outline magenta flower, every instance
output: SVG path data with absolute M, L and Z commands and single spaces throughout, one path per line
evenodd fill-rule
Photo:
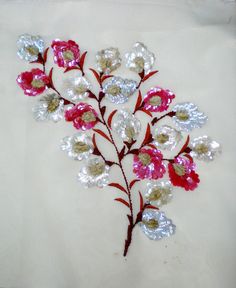
M 54 62 L 60 67 L 72 67 L 77 65 L 79 61 L 80 57 L 80 51 L 79 47 L 77 43 L 71 40 L 67 41 L 54 40 L 51 45 L 52 48 L 54 53 Z
M 50 80 L 48 76 L 41 70 L 37 68 L 35 69 L 30 70 L 32 71 L 27 71 L 22 73 L 18 76 L 16 80 L 19 86 L 24 90 L 24 94 L 30 96 L 35 96 L 41 94 L 47 87 L 47 86 L 50 82 Z
M 134 173 L 136 174 L 137 178 L 142 179 L 146 178 L 149 179 L 157 179 L 162 178 L 165 173 L 165 167 L 162 161 L 163 157 L 162 153 L 159 150 L 155 149 L 148 149 L 142 148 L 137 155 L 134 155 L 133 170 Z
M 169 106 L 172 101 L 175 97 L 174 93 L 167 89 L 163 89 L 160 87 L 153 87 L 155 88 L 150 88 L 152 89 L 148 91 L 144 99 L 144 108 L 152 112 L 162 112 L 168 109 Z
M 98 116 L 97 112 L 91 107 L 93 106 L 81 102 L 74 106 L 70 109 L 65 112 L 65 117 L 66 121 L 73 121 L 73 124 L 76 129 L 86 130 L 90 129 L 94 127 L 98 121 L 97 115 Z

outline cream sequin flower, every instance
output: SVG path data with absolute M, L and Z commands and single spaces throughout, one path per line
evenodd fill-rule
M 84 133 L 77 133 L 72 136 L 68 136 L 63 138 L 61 141 L 61 146 L 60 144 L 61 149 L 67 153 L 67 155 L 75 160 L 81 160 L 86 159 L 90 156 L 93 151 L 93 146 L 91 137 L 89 136 Z
M 144 233 L 149 239 L 154 240 L 159 240 L 163 238 L 164 237 L 168 237 L 174 234 L 175 232 L 176 227 L 172 222 L 170 219 L 166 218 L 165 213 L 161 211 L 157 210 L 150 209 L 146 209 L 143 213 L 142 217 L 142 221 L 140 223 L 141 228 Z
M 154 141 L 153 142 L 157 148 L 165 150 L 173 150 L 180 141 L 182 138 L 182 136 L 180 132 L 173 128 L 167 125 L 165 125 L 158 127 L 158 125 L 155 125 L 153 128 L 153 133 L 152 133 Z
M 221 149 L 220 144 L 210 138 L 211 137 L 206 136 L 202 136 L 192 140 L 189 146 L 192 150 L 190 153 L 191 156 L 200 160 L 208 161 L 212 161 L 220 152 L 221 154 Z
M 131 142 L 132 140 L 136 140 L 139 133 L 141 129 L 141 122 L 134 116 L 130 110 L 126 109 L 123 109 L 118 111 L 116 116 L 114 120 L 113 128 L 116 133 L 121 137 L 123 141 Z
M 151 203 L 151 204 L 156 206 L 159 207 L 166 204 L 171 201 L 171 200 L 173 197 L 172 193 L 172 189 L 173 189 L 170 181 L 166 181 L 165 180 L 161 181 L 155 181 L 149 182 L 147 183 L 147 187 L 145 195 L 146 200 Z
M 121 63 L 121 59 L 120 54 L 118 49 L 116 48 L 111 47 L 111 48 L 104 49 L 98 52 L 97 51 L 96 58 L 98 71 L 103 73 L 105 74 L 109 74 L 113 71 L 120 67 Z
M 188 102 L 184 102 L 186 103 L 181 103 L 177 104 L 173 107 L 173 111 L 177 113 L 172 118 L 176 125 L 180 130 L 188 132 L 192 131 L 195 128 L 199 128 L 203 126 L 206 122 L 208 117 L 203 114 L 205 113 L 200 112 L 195 104 Z
M 55 122 L 57 122 L 64 118 L 64 100 L 59 98 L 57 94 L 52 93 L 47 95 L 43 96 L 39 101 L 33 108 L 33 115 L 36 121 L 44 121 L 51 120 Z
M 105 164 L 104 159 L 100 158 L 95 157 L 97 158 L 92 158 L 87 160 L 87 162 L 86 166 L 82 167 L 82 168 L 78 174 L 78 181 L 86 188 L 94 186 L 103 187 L 108 185 L 109 179 L 109 172 L 110 168 L 109 166 Z
M 23 34 L 18 38 L 17 45 L 18 49 L 17 53 L 20 58 L 26 61 L 32 62 L 38 59 L 38 54 L 41 53 L 42 55 L 44 48 L 44 43 L 43 39 L 39 36 L 34 36 L 27 34 Z
M 147 48 L 143 43 L 137 42 L 133 45 L 133 49 L 129 52 L 125 54 L 126 62 L 126 67 L 133 71 L 137 73 L 141 73 L 144 70 L 147 75 L 151 70 L 155 61 L 155 55 L 147 49 Z
M 103 91 L 105 94 L 106 98 L 110 100 L 112 103 L 121 104 L 127 102 L 130 96 L 136 91 L 137 83 L 136 81 L 127 79 L 124 79 L 120 77 L 115 76 L 115 77 L 108 78 L 103 87 Z
M 70 78 L 65 80 L 64 83 L 64 93 L 66 98 L 68 98 L 68 99 L 76 102 L 80 100 L 83 100 L 88 97 L 89 93 L 88 91 L 91 89 L 91 85 L 88 80 L 84 77 L 73 77 L 75 78 Z

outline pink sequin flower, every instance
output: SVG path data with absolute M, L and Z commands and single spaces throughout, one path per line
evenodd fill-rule
M 190 190 L 194 190 L 198 185 L 199 181 L 200 183 L 199 177 L 197 173 L 195 173 L 195 167 L 196 167 L 195 163 L 191 160 L 187 158 L 179 156 L 180 157 L 175 158 L 173 162 L 168 164 L 169 176 L 172 183 L 175 186 L 183 187 L 186 191 Z
M 19 86 L 24 90 L 24 94 L 30 96 L 35 96 L 41 94 L 47 87 L 47 86 L 50 82 L 49 77 L 41 70 L 37 68 L 35 69 L 30 70 L 32 71 L 27 71 L 22 73 L 18 76 L 16 80 Z
M 175 97 L 174 93 L 167 89 L 163 89 L 159 87 L 153 87 L 155 88 L 150 88 L 152 89 L 148 91 L 144 99 L 144 108 L 152 112 L 162 112 L 168 109 L 169 106 L 172 101 Z
M 165 167 L 162 161 L 163 157 L 162 153 L 159 150 L 155 149 L 148 149 L 142 148 L 137 155 L 134 155 L 133 170 L 133 171 L 139 179 L 146 179 L 144 178 L 151 179 L 157 179 L 162 178 L 165 173 Z
M 80 57 L 80 51 L 79 47 L 77 43 L 71 40 L 67 41 L 54 40 L 52 43 L 51 47 L 52 47 L 54 54 L 54 62 L 60 67 L 72 67 L 77 65 L 79 61 Z
M 94 127 L 98 121 L 97 115 L 98 117 L 98 115 L 91 105 L 86 104 L 81 102 L 74 106 L 70 109 L 65 112 L 65 117 L 66 121 L 73 121 L 73 124 L 76 129 L 86 130 L 90 129 Z

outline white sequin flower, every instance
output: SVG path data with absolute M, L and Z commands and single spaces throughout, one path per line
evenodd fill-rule
M 99 158 L 95 157 L 97 158 L 92 158 L 87 160 L 87 163 L 85 167 L 84 165 L 78 174 L 78 181 L 86 188 L 90 187 L 97 186 L 101 188 L 108 185 L 109 181 L 109 172 L 110 168 L 109 166 L 105 164 L 104 160 L 101 158 Z
M 192 151 L 190 153 L 191 156 L 200 160 L 208 161 L 212 161 L 220 152 L 221 154 L 221 148 L 220 144 L 213 140 L 208 136 L 202 136 L 192 140 L 189 146 L 190 147 Z
M 169 151 L 173 150 L 180 141 L 182 138 L 181 132 L 180 132 L 173 128 L 167 125 L 165 125 L 158 127 L 158 125 L 155 125 L 153 128 L 153 133 L 152 133 L 154 141 L 153 142 L 157 148 L 165 150 L 169 150 Z
M 89 93 L 89 92 L 87 91 L 91 89 L 91 85 L 88 80 L 84 77 L 75 77 L 73 78 L 69 78 L 64 81 L 64 93 L 66 97 L 68 99 L 76 102 L 80 100 L 83 100 L 88 97 Z
M 39 121 L 43 121 L 52 120 L 53 122 L 57 122 L 64 118 L 64 100 L 60 98 L 57 94 L 52 93 L 44 96 L 40 99 L 36 105 L 32 109 L 35 120 Z
M 141 228 L 144 233 L 149 239 L 154 240 L 159 240 L 165 237 L 169 237 L 175 233 L 176 226 L 174 225 L 170 219 L 166 218 L 165 213 L 158 210 L 148 209 L 143 212 L 142 219 L 140 223 Z
M 97 51 L 96 58 L 98 71 L 103 73 L 105 74 L 109 74 L 113 71 L 120 67 L 121 63 L 121 59 L 120 54 L 118 49 L 116 48 L 111 47 L 111 48 L 104 49 L 98 52 Z
M 173 107 L 173 111 L 177 113 L 172 118 L 176 125 L 180 130 L 188 132 L 192 131 L 195 128 L 199 128 L 203 126 L 206 122 L 208 117 L 203 114 L 205 113 L 200 112 L 195 104 L 188 102 L 184 102 L 186 103 L 181 103 L 177 104 Z
M 126 109 L 122 109 L 118 111 L 116 116 L 114 120 L 113 128 L 116 133 L 123 139 L 123 141 L 131 142 L 132 140 L 136 140 L 139 133 L 141 129 L 141 122 L 134 116 L 130 110 Z
M 104 92 L 107 99 L 109 99 L 112 103 L 121 104 L 127 102 L 130 96 L 136 91 L 137 83 L 136 81 L 127 79 L 123 79 L 120 77 L 115 77 L 117 76 L 107 79 L 103 87 L 103 92 Z
M 38 54 L 41 53 L 42 55 L 44 48 L 44 43 L 43 39 L 39 36 L 34 36 L 27 34 L 23 34 L 18 38 L 17 45 L 18 49 L 17 53 L 20 58 L 24 60 L 29 62 L 36 61 L 38 58 Z
M 147 75 L 151 70 L 155 61 L 155 55 L 147 49 L 147 48 L 143 43 L 137 42 L 133 45 L 133 49 L 129 52 L 125 54 L 126 62 L 126 67 L 133 71 L 137 73 L 141 73 L 144 70 Z
M 92 154 L 93 150 L 92 138 L 84 133 L 77 133 L 72 136 L 68 136 L 63 138 L 61 141 L 61 146 L 60 144 L 61 149 L 67 153 L 67 155 L 75 160 L 81 160 L 86 159 Z
M 147 187 L 145 195 L 146 200 L 153 205 L 159 207 L 163 205 L 165 205 L 169 202 L 170 202 L 173 197 L 172 192 L 173 188 L 170 181 L 167 181 L 164 180 L 160 181 L 155 181 L 149 182 L 147 183 Z

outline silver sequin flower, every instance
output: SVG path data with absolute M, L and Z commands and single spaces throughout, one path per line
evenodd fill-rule
M 80 100 L 83 100 L 88 97 L 89 93 L 89 92 L 87 91 L 91 89 L 91 85 L 88 80 L 84 77 L 75 77 L 73 78 L 69 78 L 64 81 L 64 93 L 66 97 L 68 99 L 76 102 Z
M 116 133 L 123 139 L 123 141 L 131 142 L 132 140 L 136 140 L 139 133 L 141 129 L 141 122 L 134 116 L 130 110 L 126 109 L 123 109 L 118 111 L 116 116 L 114 120 L 113 128 Z
M 36 121 L 44 121 L 51 120 L 55 122 L 57 122 L 64 118 L 64 100 L 59 98 L 57 94 L 52 93 L 47 95 L 43 96 L 39 101 L 33 108 L 33 115 Z
M 203 114 L 205 113 L 200 112 L 195 104 L 188 102 L 184 102 L 186 103 L 181 103 L 177 104 L 173 107 L 173 111 L 177 113 L 172 118 L 176 125 L 180 130 L 188 132 L 192 131 L 195 128 L 199 128 L 203 126 L 206 122 L 208 117 Z
M 96 58 L 98 71 L 103 73 L 105 74 L 109 74 L 113 71 L 120 67 L 121 63 L 121 59 L 120 54 L 118 49 L 116 48 L 111 47 L 111 48 L 104 49 L 98 52 L 97 51 Z
M 191 156 L 200 160 L 208 161 L 212 161 L 220 152 L 221 154 L 221 148 L 220 144 L 213 140 L 208 136 L 202 136 L 192 140 L 189 146 L 192 150 L 190 153 Z
M 112 103 L 121 104 L 127 102 L 130 96 L 136 91 L 137 83 L 136 81 L 127 79 L 124 79 L 120 77 L 115 76 L 108 79 L 106 81 L 103 87 L 103 91 L 105 94 L 106 98 L 110 100 Z
M 145 195 L 146 200 L 152 204 L 158 207 L 165 205 L 169 202 L 170 202 L 173 197 L 172 192 L 173 188 L 170 181 L 167 181 L 163 180 L 161 181 L 155 181 L 149 182 L 147 183 L 147 187 Z
M 125 54 L 126 62 L 126 67 L 133 71 L 137 73 L 141 73 L 144 70 L 147 75 L 151 70 L 154 64 L 155 60 L 155 55 L 147 49 L 147 48 L 143 43 L 137 42 L 133 45 L 133 49 L 129 52 Z
M 26 61 L 33 62 L 31 61 L 36 61 L 38 58 L 38 54 L 41 53 L 42 55 L 44 48 L 44 43 L 43 39 L 39 36 L 34 36 L 27 34 L 23 34 L 18 38 L 17 45 L 18 49 L 17 53 L 20 58 Z
M 157 148 L 165 150 L 169 150 L 169 151 L 173 150 L 180 141 L 182 138 L 181 132 L 180 132 L 173 128 L 167 125 L 165 125 L 158 127 L 158 125 L 155 125 L 153 128 L 153 137 L 154 141 L 153 142 Z
M 105 164 L 104 160 L 101 158 L 99 158 L 95 157 L 97 158 L 92 158 L 87 160 L 87 163 L 85 167 L 84 165 L 78 174 L 78 181 L 86 188 L 90 187 L 97 186 L 101 188 L 108 185 L 109 181 L 109 172 L 110 168 L 109 166 Z
M 144 233 L 149 239 L 154 240 L 159 240 L 165 237 L 169 237 L 175 233 L 176 226 L 174 225 L 170 219 L 166 218 L 165 213 L 158 210 L 148 209 L 143 212 L 142 219 L 140 223 L 141 228 Z
M 60 144 L 61 149 L 67 153 L 67 155 L 75 160 L 81 160 L 86 159 L 90 156 L 93 151 L 93 146 L 91 137 L 89 136 L 84 133 L 77 133 L 72 136 L 68 136 L 63 138 L 61 141 L 61 146 Z

